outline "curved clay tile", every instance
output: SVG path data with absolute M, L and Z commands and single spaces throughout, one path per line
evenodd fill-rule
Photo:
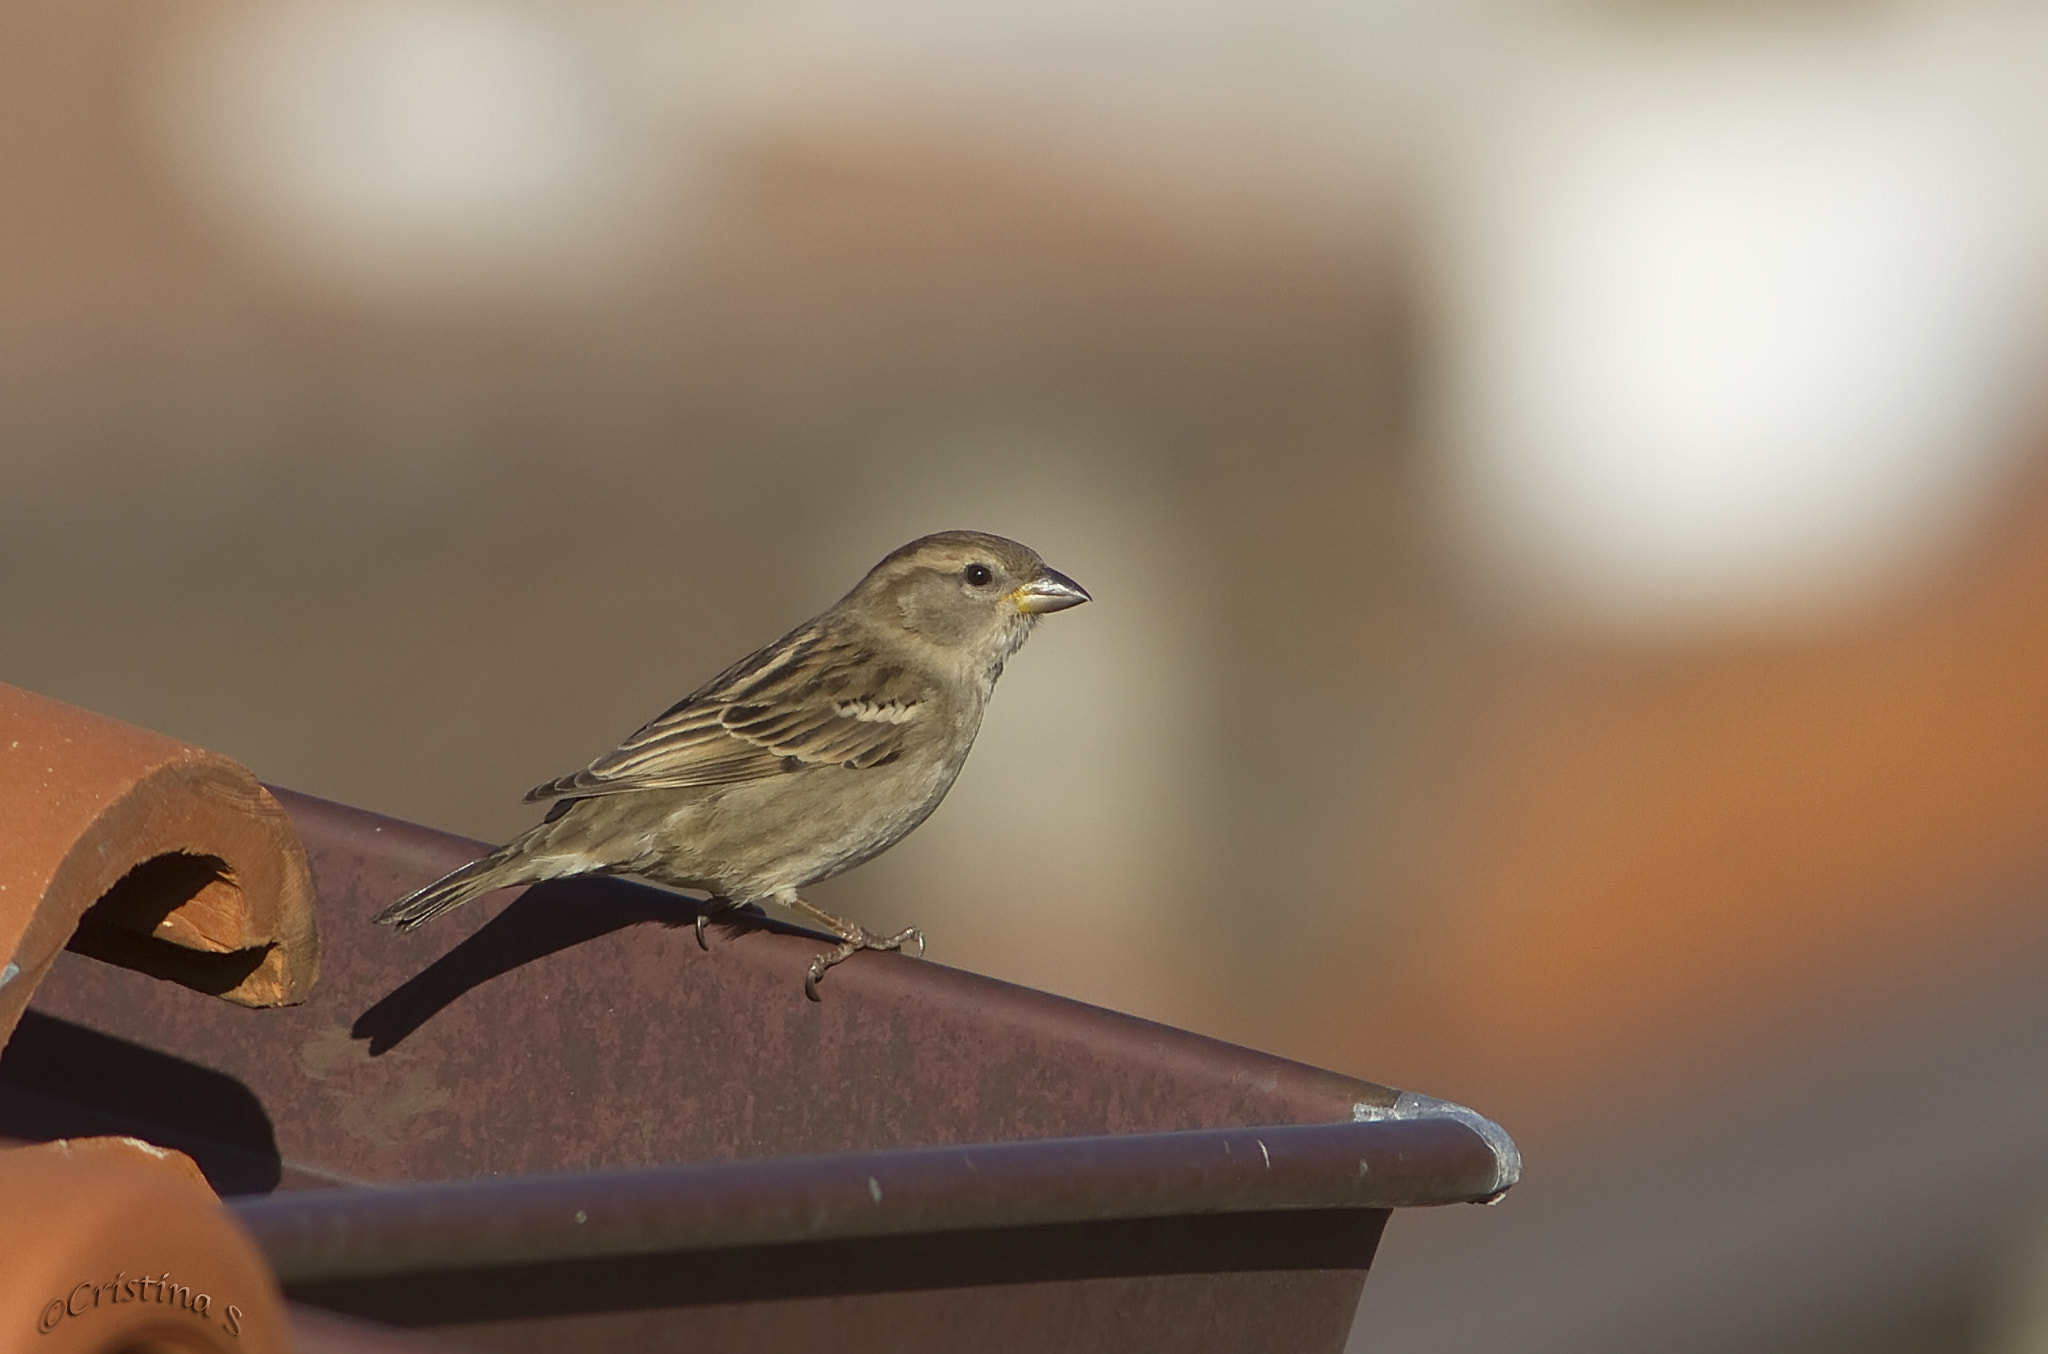
M 190 1158 L 128 1138 L 91 1138 L 0 1151 L 0 1202 L 10 1221 L 0 1232 L 0 1309 L 7 1313 L 0 1349 L 45 1354 L 93 1354 L 113 1350 L 174 1349 L 201 1354 L 285 1354 L 293 1347 L 286 1309 L 274 1277 L 250 1238 L 221 1205 Z
M 0 1044 L 4 1042 L 57 954 L 67 947 L 255 1007 L 302 1001 L 317 975 L 318 953 L 311 882 L 303 849 L 283 810 L 250 772 L 232 760 L 141 728 L 0 684 Z

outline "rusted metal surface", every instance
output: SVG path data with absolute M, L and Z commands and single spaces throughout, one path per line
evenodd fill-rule
M 563 881 L 466 910 L 411 936 L 368 924 L 379 907 L 474 854 L 475 842 L 279 791 L 308 848 L 325 940 L 321 983 L 304 1007 L 255 1013 L 69 953 L 56 964 L 0 1065 L 0 1134 L 131 1131 L 188 1150 L 226 1191 L 275 1196 L 242 1207 L 298 1300 L 456 1332 L 469 1343 L 505 1349 L 587 1340 L 618 1348 L 745 1347 L 862 1313 L 880 1348 L 952 1348 L 966 1319 L 1016 1348 L 1081 1348 L 1232 1347 L 1218 1332 L 1259 1332 L 1253 1347 L 1333 1348 L 1341 1342 L 1387 1206 L 1486 1198 L 1504 1182 L 1499 1145 L 1455 1121 L 1352 1122 L 1403 1113 L 1399 1092 L 900 955 L 865 955 L 833 972 L 823 1004 L 804 1001 L 799 986 L 817 940 L 782 925 L 712 926 L 710 953 L 695 944 L 692 900 L 623 881 Z M 294 1195 L 312 1186 L 404 1183 L 407 1190 Z
M 1440 1201 L 1448 1188 L 1471 1197 L 1490 1185 L 1463 1126 L 1440 1121 L 1287 1126 L 798 1157 L 612 1172 L 450 1182 L 388 1190 L 280 1194 L 243 1203 L 237 1211 L 285 1281 L 296 1285 L 436 1268 L 479 1267 L 847 1239 L 1212 1213 L 1379 1208 Z
M 1341 1349 L 1387 1212 L 1376 1210 L 1320 1210 L 1302 1213 L 1197 1216 L 900 1236 L 863 1240 L 417 1272 L 377 1280 L 306 1285 L 307 1298 L 401 1326 L 430 1326 L 437 1335 L 482 1349 L 672 1351 L 789 1349 L 903 1351 L 1312 1351 Z
M 399 1329 L 342 1316 L 302 1304 L 287 1304 L 287 1315 L 295 1354 L 473 1354 L 475 1346 L 452 1343 L 444 1338 Z

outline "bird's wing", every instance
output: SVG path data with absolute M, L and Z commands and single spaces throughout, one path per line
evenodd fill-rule
M 535 787 L 526 800 L 611 794 L 630 791 L 726 785 L 833 764 L 862 769 L 893 762 L 920 727 L 932 719 L 933 682 L 879 658 L 860 640 L 807 627 L 738 664 L 640 729 L 613 751 L 577 773 Z

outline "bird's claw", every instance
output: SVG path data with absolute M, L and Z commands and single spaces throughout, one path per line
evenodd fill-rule
M 854 940 L 845 940 L 832 950 L 819 954 L 812 962 L 805 977 L 805 993 L 812 1002 L 822 1001 L 817 985 L 828 969 L 849 957 L 862 946 Z
M 909 927 L 891 936 L 881 936 L 861 928 L 833 949 L 820 954 L 812 961 L 805 978 L 805 994 L 811 1001 L 821 1001 L 817 986 L 827 971 L 860 950 L 900 951 L 913 940 L 917 948 L 917 957 L 922 958 L 925 950 L 924 936 L 919 928 Z
M 708 951 L 707 925 L 713 921 L 723 919 L 723 924 L 738 925 L 733 919 L 742 915 L 757 917 L 764 916 L 763 910 L 757 904 L 739 904 L 714 896 L 701 903 L 694 918 L 694 929 L 697 942 L 702 949 Z

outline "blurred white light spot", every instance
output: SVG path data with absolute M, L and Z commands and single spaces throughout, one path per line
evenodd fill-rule
M 616 278 L 639 261 L 654 207 L 674 176 L 658 172 L 647 130 L 638 123 L 597 31 L 576 18 L 576 10 L 478 0 L 299 0 L 295 3 L 226 10 L 175 44 L 153 105 L 175 174 L 213 220 L 296 277 L 327 290 L 384 304 L 437 306 L 453 300 L 575 292 Z
M 2033 298 L 1993 133 L 1952 103 L 1815 61 L 1725 56 L 1690 69 L 1658 69 L 1652 78 L 1593 78 L 1515 118 L 1456 198 L 1450 255 L 1454 345 L 1445 407 L 1466 526 L 1497 575 L 1614 622 L 1680 625 L 1759 614 L 1806 614 L 1868 595 L 1928 556 L 1980 502 L 2008 453 L 2003 435 L 2022 398 L 2015 380 Z

